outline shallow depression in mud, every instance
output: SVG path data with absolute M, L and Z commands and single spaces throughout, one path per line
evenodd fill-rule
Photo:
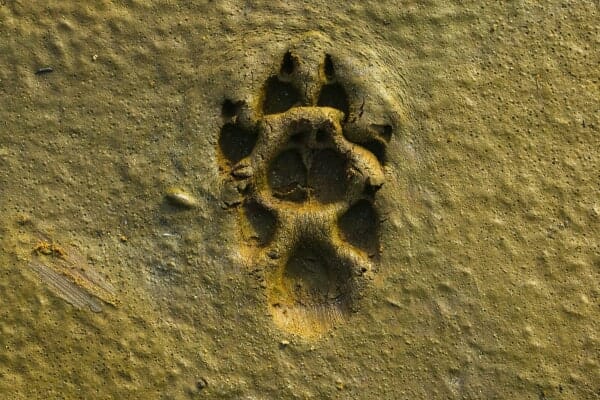
M 301 202 L 307 200 L 307 193 L 306 189 L 307 181 L 307 172 L 300 152 L 294 149 L 290 149 L 279 154 L 273 161 L 270 166 L 268 176 L 268 181 L 274 196 L 288 201 L 297 202 Z
M 349 270 L 342 262 L 323 246 L 317 243 L 302 241 L 300 245 L 295 249 L 287 263 L 283 275 L 283 284 L 287 292 L 291 294 L 295 302 L 307 306 L 330 303 L 341 301 L 347 293 L 351 275 Z
M 306 238 L 300 240 L 286 263 L 279 268 L 268 280 L 267 290 L 270 309 L 276 324 L 287 331 L 307 337 L 319 335 L 332 327 L 348 318 L 352 307 L 352 301 L 356 295 L 351 266 L 339 258 L 334 250 L 325 244 L 315 240 Z
M 282 152 L 271 162 L 268 174 L 269 185 L 274 196 L 284 200 L 300 203 L 312 198 L 321 203 L 326 204 L 344 200 L 349 186 L 347 171 L 348 162 L 345 157 L 335 150 L 326 148 L 313 150 L 303 149 L 289 149 Z M 310 166 L 307 170 L 304 159 L 309 160 Z M 292 136 L 292 141 L 297 141 L 299 135 Z M 316 135 L 322 140 L 320 135 Z
M 366 200 L 361 200 L 353 205 L 342 215 L 338 221 L 338 225 L 342 239 L 354 246 L 366 252 L 370 257 L 379 256 L 380 249 L 379 240 L 379 216 L 371 203 Z
M 232 123 L 227 123 L 222 127 L 219 139 L 219 148 L 221 153 L 226 160 L 232 164 L 234 164 L 246 157 L 251 153 L 257 141 L 258 136 L 256 132 L 244 128 Z
M 346 172 L 347 168 L 347 161 L 344 156 L 332 149 L 326 149 L 317 151 L 313 154 L 311 166 L 308 176 L 308 184 L 313 189 L 315 198 L 322 203 L 330 203 L 343 200 L 349 185 Z

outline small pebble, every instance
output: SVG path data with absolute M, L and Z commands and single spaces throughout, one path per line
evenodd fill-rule
M 283 347 L 286 347 L 291 343 L 287 340 L 282 340 L 280 341 L 280 345 L 283 349 Z
M 241 165 L 235 168 L 234 168 L 232 172 L 231 172 L 234 177 L 242 179 L 251 177 L 253 174 L 253 170 L 251 166 L 243 165 Z
M 171 188 L 166 191 L 166 198 L 172 205 L 183 208 L 193 208 L 197 206 L 197 200 L 190 194 L 180 189 L 176 188 Z
M 200 378 L 196 383 L 196 387 L 199 392 L 208 386 L 208 382 L 204 378 Z
M 92 57 L 92 61 L 96 61 L 98 59 L 98 55 L 96 54 L 95 53 Z
M 223 192 L 223 201 L 227 207 L 232 207 L 242 203 L 243 198 L 242 197 L 238 190 L 235 186 L 230 184 L 226 186 Z
M 53 72 L 53 68 L 51 67 L 45 67 L 37 70 L 35 74 L 37 75 L 42 74 Z

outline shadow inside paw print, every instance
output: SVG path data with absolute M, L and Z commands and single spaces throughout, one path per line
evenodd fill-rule
M 380 255 L 379 232 L 379 216 L 374 204 L 376 194 L 384 182 L 383 165 L 386 160 L 386 148 L 394 130 L 390 124 L 370 124 L 363 130 L 357 123 L 363 116 L 364 97 L 361 103 L 349 95 L 343 76 L 339 76 L 335 57 L 324 53 L 316 64 L 314 54 L 306 55 L 306 50 L 289 50 L 284 55 L 276 73 L 267 78 L 257 102 L 225 100 L 222 106 L 222 115 L 225 121 L 218 140 L 221 169 L 226 175 L 225 192 L 238 194 L 240 200 L 229 203 L 240 210 L 242 231 L 249 244 L 251 263 L 260 270 L 265 283 L 268 306 L 275 324 L 286 331 L 308 337 L 317 336 L 347 319 L 356 308 L 368 274 Z

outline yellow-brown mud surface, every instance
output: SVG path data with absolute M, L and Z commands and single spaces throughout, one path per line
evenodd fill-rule
M 206 1 L 44 2 L 0 0 L 0 397 L 8 399 L 536 399 L 600 399 L 600 9 L 597 1 L 550 2 L 444 1 Z M 297 73 L 307 99 L 358 116 L 386 138 L 368 142 L 373 155 L 343 150 L 359 167 L 343 178 L 375 185 L 364 204 L 365 211 L 345 219 L 309 199 L 330 195 L 350 210 L 349 197 L 320 179 L 335 172 L 338 164 L 303 174 L 286 170 L 292 161 L 259 171 L 277 195 L 309 202 L 300 206 L 276 203 L 269 219 L 243 208 L 261 191 L 228 186 L 228 174 L 249 175 L 249 169 L 228 170 L 245 142 L 222 143 L 238 121 L 238 99 L 259 110 L 256 119 L 264 137 L 295 113 L 306 112 L 307 118 L 340 119 L 340 112 L 279 109 L 295 92 L 273 76 Z M 261 249 L 261 234 L 269 232 L 280 253 Z M 349 104 L 337 100 L 338 83 L 346 85 Z M 378 227 L 354 228 L 375 215 Z M 317 158 L 321 153 L 303 148 L 302 157 Z M 340 138 L 342 128 L 332 125 L 329 135 Z M 263 266 L 262 260 L 274 260 L 272 269 Z

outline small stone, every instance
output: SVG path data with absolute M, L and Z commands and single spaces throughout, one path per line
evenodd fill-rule
M 204 378 L 200 378 L 196 383 L 196 388 L 199 392 L 200 391 L 202 390 L 208 386 L 208 382 Z
M 281 340 L 280 343 L 280 347 L 284 348 L 288 346 L 291 343 L 287 340 Z
M 240 165 L 233 169 L 231 173 L 234 177 L 242 179 L 251 177 L 253 174 L 253 170 L 251 166 L 244 165 Z
M 37 75 L 45 74 L 50 73 L 54 71 L 52 67 L 42 67 L 44 68 L 40 68 L 34 73 Z
M 227 207 L 232 207 L 242 203 L 242 199 L 243 200 L 241 195 L 235 186 L 234 186 L 230 184 L 225 187 L 225 189 L 223 192 L 223 201 Z
M 166 191 L 166 198 L 172 205 L 183 208 L 195 208 L 197 205 L 197 200 L 190 194 L 178 188 L 171 188 Z
M 96 61 L 98 59 L 98 55 L 96 54 L 95 53 L 92 57 L 92 61 Z

